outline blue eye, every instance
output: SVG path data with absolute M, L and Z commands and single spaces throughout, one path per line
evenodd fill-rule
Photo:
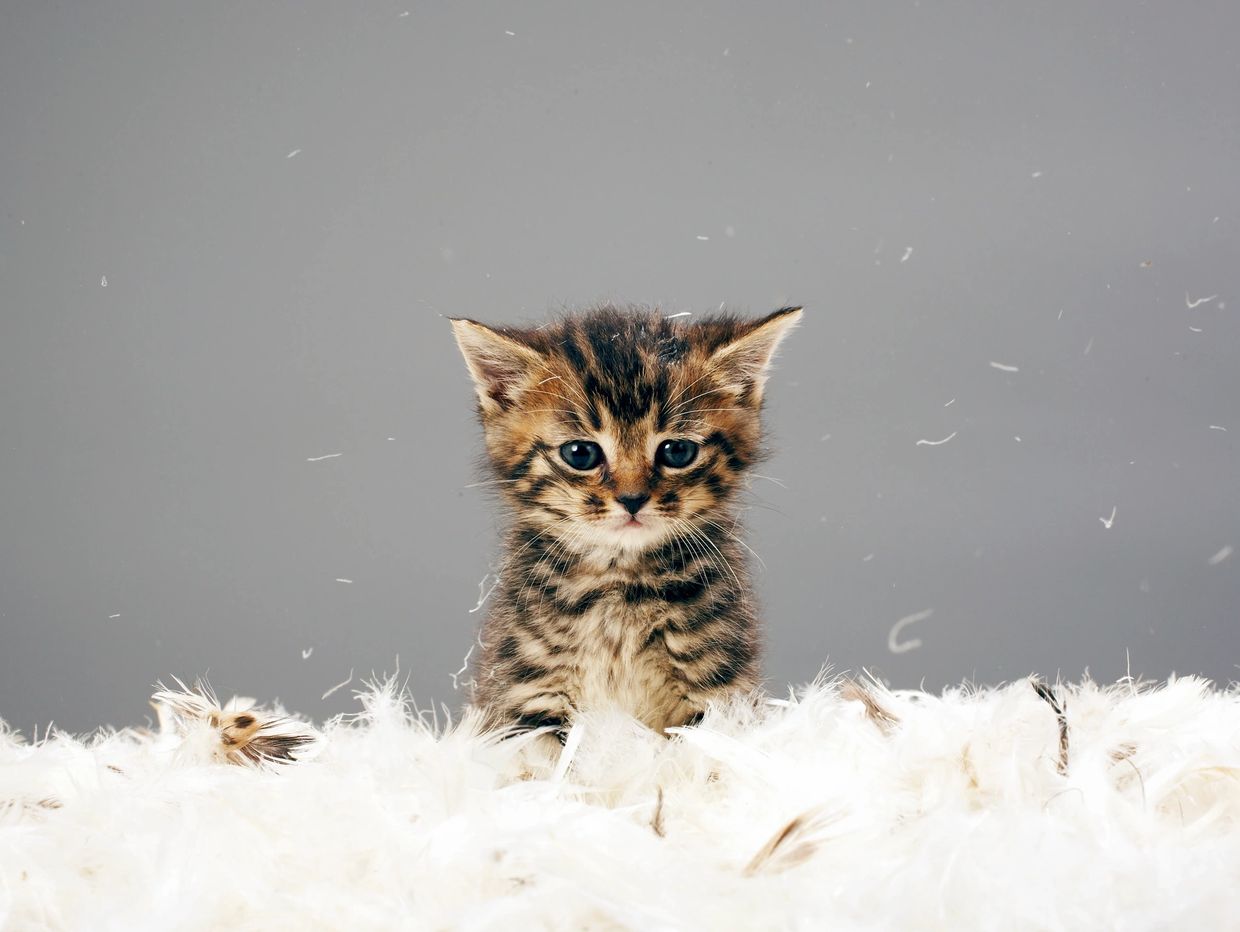
M 655 458 L 657 463 L 673 468 L 685 468 L 695 460 L 698 450 L 698 444 L 692 441 L 684 439 L 675 439 L 665 441 L 658 447 Z
M 578 440 L 565 443 L 560 448 L 560 454 L 565 463 L 576 470 L 585 471 L 595 468 L 603 461 L 603 453 L 601 447 L 596 443 L 589 441 Z

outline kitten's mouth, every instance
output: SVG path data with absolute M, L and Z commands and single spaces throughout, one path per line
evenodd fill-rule
M 651 520 L 649 516 L 624 515 L 623 517 L 618 516 L 610 524 L 613 532 L 625 537 L 638 535 L 639 532 L 649 533 L 657 522 Z
M 605 532 L 610 543 L 628 550 L 635 548 L 643 548 L 650 545 L 663 535 L 662 523 L 658 516 L 645 514 L 637 515 L 612 515 L 605 523 Z

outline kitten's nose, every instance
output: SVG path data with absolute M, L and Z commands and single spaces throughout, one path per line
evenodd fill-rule
M 643 494 L 634 495 L 625 495 L 617 496 L 617 501 L 627 510 L 630 515 L 635 515 L 650 498 L 649 494 Z

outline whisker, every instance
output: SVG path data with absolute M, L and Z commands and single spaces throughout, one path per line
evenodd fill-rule
M 725 529 L 721 525 L 714 521 L 709 519 L 703 519 L 704 523 L 716 527 L 737 543 L 743 547 L 757 559 L 764 570 L 767 569 L 765 562 L 762 557 L 747 544 L 743 539 L 731 532 Z
M 686 528 L 694 539 L 698 540 L 710 547 L 722 562 L 739 590 L 744 588 L 739 576 L 735 571 L 727 557 L 713 540 L 699 528 L 685 522 Z
M 755 498 L 745 500 L 740 507 L 746 510 L 752 508 L 756 508 L 779 515 L 787 519 L 791 520 L 791 516 L 786 512 L 774 505 L 759 498 Z M 753 490 L 743 489 L 740 491 L 756 496 Z
M 519 479 L 500 479 L 495 479 L 483 480 L 476 482 L 467 484 L 461 487 L 464 489 L 469 489 L 481 487 L 488 485 L 517 483 L 523 480 Z
M 509 555 L 505 565 L 511 562 L 521 555 L 540 539 L 547 534 L 561 525 L 572 519 L 572 515 L 567 515 L 562 518 L 559 518 L 513 553 Z
M 715 368 L 708 366 L 702 375 L 685 386 L 669 399 L 668 404 L 672 405 L 695 385 L 712 375 L 716 372 Z
M 723 386 L 708 389 L 678 403 L 669 410 L 669 414 L 673 415 L 693 402 L 699 399 L 712 394 L 722 393 L 730 390 Z
M 541 385 L 553 380 L 560 380 L 563 387 L 577 397 L 585 407 L 589 408 L 589 402 L 581 390 L 576 386 L 557 375 L 541 381 L 536 385 Z M 542 394 L 546 394 L 552 397 L 560 397 L 557 393 L 535 387 L 526 390 L 528 391 Z
M 536 388 L 528 388 L 524 392 L 534 394 L 543 394 L 558 400 L 563 400 L 563 395 L 553 392 Z M 580 393 L 574 389 L 574 393 L 580 397 Z M 580 416 L 580 412 L 572 412 L 579 416 Z M 584 404 L 585 399 L 581 398 Z
M 590 403 L 583 391 L 577 386 L 571 383 L 563 380 L 562 384 L 579 399 L 586 409 L 590 409 Z
M 688 522 L 681 519 L 672 519 L 674 529 L 678 530 L 683 528 L 688 536 L 677 538 L 678 543 L 683 540 L 685 546 L 689 548 L 690 552 L 696 560 L 700 560 L 709 569 L 722 569 L 714 557 L 707 554 L 697 545 L 692 536 L 692 529 Z M 706 581 L 706 588 L 710 588 L 709 574 L 704 574 Z
M 784 489 L 788 489 L 788 486 L 781 480 L 774 477 L 764 475 L 751 472 L 748 474 L 754 478 L 769 481 Z

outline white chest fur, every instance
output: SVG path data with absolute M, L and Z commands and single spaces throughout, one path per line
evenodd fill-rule
M 662 641 L 649 637 L 661 621 L 656 605 L 628 605 L 617 592 L 603 598 L 578 620 L 579 636 L 574 655 L 576 697 L 573 704 L 582 712 L 615 707 L 660 729 L 671 714 L 681 704 L 683 693 L 673 676 Z

